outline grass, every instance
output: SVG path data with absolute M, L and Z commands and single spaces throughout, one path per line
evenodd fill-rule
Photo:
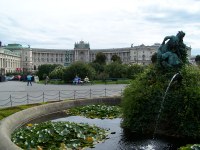
M 35 104 L 23 105 L 17 106 L 4 108 L 0 108 L 0 120 L 1 120 L 15 113 L 23 110 L 29 108 L 36 106 L 38 106 L 43 104 L 45 103 L 39 103 Z

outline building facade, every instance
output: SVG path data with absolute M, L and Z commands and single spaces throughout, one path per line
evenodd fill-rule
M 8 72 L 13 72 L 20 71 L 21 65 L 21 60 L 20 53 L 11 51 L 0 47 L 0 75 L 4 75 Z
M 151 63 L 151 58 L 154 53 L 157 52 L 158 48 L 159 48 L 160 44 L 156 43 L 154 45 L 150 46 L 145 46 L 144 44 L 137 46 L 133 46 L 122 48 L 100 49 L 90 49 L 90 44 L 83 41 L 79 41 L 81 42 L 76 42 L 74 45 L 74 49 L 47 49 L 37 48 L 23 47 L 19 44 L 9 44 L 3 48 L 19 54 L 19 62 L 21 70 L 26 71 L 36 71 L 40 65 L 47 64 L 59 64 L 65 66 L 67 66 L 74 62 L 79 61 L 81 61 L 87 63 L 94 61 L 96 57 L 97 53 L 101 52 L 104 53 L 107 59 L 107 63 L 110 63 L 112 61 L 111 59 L 113 55 L 118 55 L 121 59 L 122 63 L 127 64 L 136 64 L 147 65 Z M 191 48 L 188 49 L 188 55 L 190 59 L 191 53 Z M 12 71 L 17 69 L 13 69 L 10 71 Z

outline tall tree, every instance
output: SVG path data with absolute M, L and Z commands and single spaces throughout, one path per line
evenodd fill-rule
M 44 65 L 40 65 L 38 68 L 38 70 L 36 74 L 38 77 L 39 75 L 39 79 L 43 79 L 48 75 L 49 77 L 49 73 L 53 71 L 57 66 L 61 66 L 57 64 L 42 64 Z
M 90 80 L 94 80 L 93 79 L 95 75 L 95 71 L 94 68 L 92 68 L 89 64 L 77 61 L 78 62 L 75 62 L 69 65 L 64 71 L 63 79 L 65 82 L 69 82 L 73 80 L 75 76 L 77 76 L 81 78 L 82 79 L 83 79 L 87 76 Z
M 106 64 L 106 59 L 107 59 L 105 54 L 101 52 L 99 52 L 98 54 L 97 52 L 96 59 L 93 61 L 96 63 L 102 64 L 102 65 Z
M 114 54 L 113 56 L 112 54 L 111 60 L 114 62 L 122 63 L 121 59 L 118 55 Z
M 200 55 L 198 55 L 195 57 L 195 61 L 197 65 L 200 65 Z
M 156 52 L 151 56 L 151 60 L 153 64 L 155 64 L 157 60 L 157 53 Z

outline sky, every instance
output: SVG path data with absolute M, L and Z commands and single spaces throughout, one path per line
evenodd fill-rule
M 82 40 L 89 43 L 91 49 L 121 48 L 133 46 L 137 46 L 142 44 L 151 46 L 155 43 L 162 43 L 164 36 L 175 35 L 180 31 L 185 32 L 184 43 L 188 46 L 192 48 L 192 55 L 196 55 L 200 54 L 200 0 L 0 0 L 0 40 L 3 45 L 14 43 L 22 44 L 24 47 L 29 45 L 33 48 L 45 48 L 68 49 L 73 49 L 75 42 L 78 42 Z

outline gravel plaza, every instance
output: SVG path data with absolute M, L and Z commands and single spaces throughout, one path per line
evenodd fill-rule
M 0 108 L 14 106 L 18 105 L 36 103 L 41 102 L 54 101 L 68 99 L 83 99 L 87 98 L 104 97 L 117 96 L 121 96 L 122 93 L 124 89 L 127 85 L 125 84 L 105 84 L 83 85 L 71 85 L 67 84 L 63 85 L 56 85 L 50 84 L 46 85 L 42 84 L 32 83 L 32 86 L 27 86 L 27 82 L 13 81 L 9 81 L 5 82 L 0 82 Z

